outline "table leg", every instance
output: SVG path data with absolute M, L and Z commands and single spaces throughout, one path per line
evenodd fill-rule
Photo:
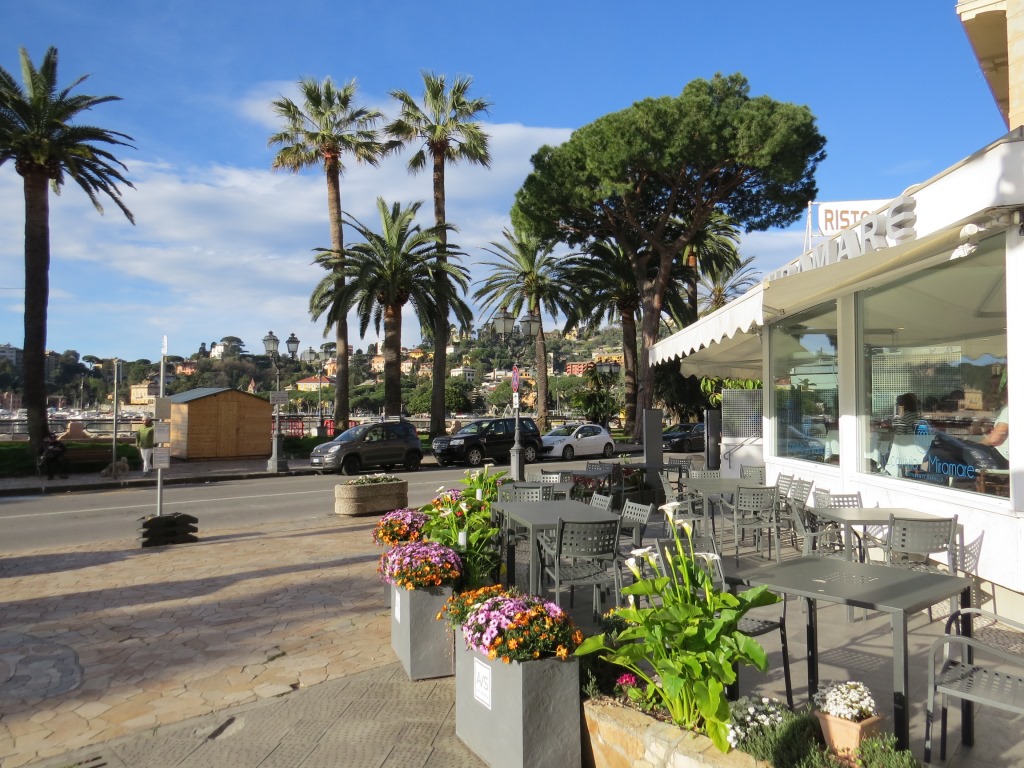
M 852 562 L 854 560 L 852 547 L 853 543 L 852 528 L 850 524 L 844 523 L 842 526 L 843 531 L 844 553 L 847 560 Z M 855 619 L 854 606 L 847 606 L 847 621 L 852 623 Z
M 974 732 L 973 703 L 965 698 L 961 702 L 961 739 L 964 746 L 974 746 Z M 960 633 L 967 638 L 973 637 L 972 614 L 962 615 Z M 961 591 L 960 604 L 962 608 L 969 608 L 971 603 L 971 589 L 967 588 Z M 973 665 L 973 647 L 968 646 L 966 662 Z
M 540 553 L 537 544 L 537 537 L 538 533 L 531 525 L 529 529 L 530 555 L 529 578 L 530 590 L 530 594 L 536 595 L 540 594 Z
M 813 695 L 817 692 L 819 679 L 818 660 L 817 625 L 817 618 L 816 614 L 817 600 L 805 597 L 806 629 L 807 663 L 808 689 L 809 698 L 813 699 Z
M 516 582 L 516 563 L 514 539 L 514 527 L 510 522 L 507 514 L 504 518 L 505 529 L 504 536 L 506 567 L 506 574 L 505 578 L 506 586 L 510 586 L 514 587 Z
M 909 722 L 907 700 L 907 694 L 909 687 L 909 678 L 907 636 L 907 617 L 904 611 L 893 612 L 891 619 L 893 640 L 893 724 L 897 749 L 909 749 Z

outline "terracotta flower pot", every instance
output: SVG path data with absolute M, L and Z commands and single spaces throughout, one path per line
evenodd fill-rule
M 850 756 L 858 750 L 862 740 L 879 732 L 883 715 L 877 715 L 861 721 L 852 721 L 830 715 L 819 711 L 814 712 L 819 721 L 826 743 L 833 752 L 841 756 Z

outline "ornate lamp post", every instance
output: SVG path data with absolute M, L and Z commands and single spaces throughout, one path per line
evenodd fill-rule
M 516 392 L 514 413 L 515 417 L 514 443 L 510 453 L 510 473 L 512 481 L 520 481 L 524 479 L 524 462 L 522 454 L 520 423 L 520 410 L 518 394 Z M 510 351 L 512 351 L 511 339 L 515 329 L 515 323 L 514 316 L 504 307 L 493 317 L 492 326 L 503 342 L 508 342 Z M 534 313 L 526 313 L 519 319 L 519 331 L 525 339 L 535 338 L 540 326 L 540 317 Z
M 281 446 L 280 411 L 280 403 L 275 405 L 275 428 L 272 443 L 272 452 L 268 462 L 267 471 L 271 473 L 288 473 L 288 465 Z M 266 354 L 270 357 L 276 374 L 276 387 L 275 394 L 280 392 L 279 340 L 271 330 L 263 339 Z M 286 341 L 286 347 L 293 360 L 300 344 L 298 338 L 292 333 Z

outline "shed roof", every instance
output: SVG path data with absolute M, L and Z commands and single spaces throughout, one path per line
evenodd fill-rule
M 266 402 L 264 399 L 243 391 L 230 388 L 218 387 L 200 387 L 173 395 L 168 398 L 171 402 L 177 404 L 186 403 L 227 392 L 234 392 L 242 396 L 253 398 L 262 402 Z

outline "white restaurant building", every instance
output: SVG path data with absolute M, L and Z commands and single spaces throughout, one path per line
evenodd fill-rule
M 905 507 L 942 515 L 958 515 L 968 547 L 981 545 L 977 574 L 1014 592 L 1024 592 L 1024 449 L 977 447 L 999 417 L 1008 413 L 1009 434 L 1024 444 L 1024 157 L 1024 0 L 960 3 L 956 8 L 1010 132 L 938 175 L 904 191 L 810 251 L 794 259 L 735 301 L 654 346 L 651 364 L 678 359 L 683 374 L 761 378 L 763 382 L 763 456 L 769 480 L 781 473 L 797 475 L 833 492 L 860 491 L 866 506 Z M 916 397 L 916 413 L 905 415 L 895 400 L 908 392 Z

